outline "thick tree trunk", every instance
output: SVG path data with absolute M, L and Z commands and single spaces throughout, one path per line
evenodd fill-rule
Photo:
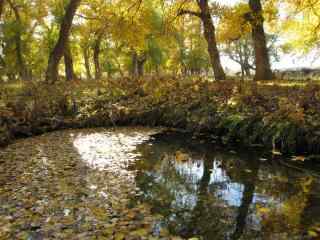
M 74 16 L 78 7 L 80 4 L 81 0 L 70 0 L 70 1 L 66 9 L 66 12 L 61 24 L 60 28 L 59 37 L 57 42 L 53 50 L 50 54 L 46 74 L 46 82 L 51 84 L 57 81 L 58 79 L 58 69 L 59 63 L 65 51 L 65 47 L 67 43 L 69 37 L 72 24 Z
M 95 72 L 95 79 L 97 80 L 101 79 L 102 75 L 101 73 L 100 58 L 100 52 L 101 48 L 100 47 L 101 45 L 102 35 L 100 34 L 95 41 L 94 47 L 93 51 L 94 50 L 93 56 L 94 60 Z
M 76 74 L 75 76 L 73 61 L 69 42 L 67 42 L 65 48 L 64 55 L 65 71 L 66 79 L 67 81 L 71 81 L 77 79 Z
M 87 79 L 90 80 L 92 79 L 90 66 L 89 55 L 88 48 L 84 48 L 83 50 L 83 54 L 85 66 L 86 71 Z
M 209 0 L 201 0 L 197 2 L 201 11 L 201 18 L 204 28 L 204 32 L 205 38 L 208 44 L 208 51 L 214 74 L 216 80 L 225 80 L 226 78 L 223 68 L 221 64 L 220 56 L 219 51 L 217 45 L 215 31 L 215 27 L 212 20 L 209 8 L 208 1 Z
M 22 31 L 21 33 L 22 27 L 22 23 L 18 7 L 17 5 L 13 4 L 11 0 L 7 0 L 10 6 L 14 13 L 16 21 L 18 25 L 18 27 L 15 34 L 14 41 L 15 39 L 16 51 L 16 57 L 17 63 L 19 70 L 19 74 L 22 80 L 29 80 L 31 79 L 31 75 L 27 68 L 24 58 L 23 54 L 22 45 L 22 38 L 21 40 Z
M 256 71 L 255 75 L 254 80 L 258 81 L 259 80 L 270 80 L 274 78 L 271 68 L 270 63 L 266 40 L 263 24 L 264 20 L 262 14 L 262 6 L 260 0 L 249 0 L 249 4 L 251 11 L 250 21 L 252 28 L 252 35 L 254 43 L 255 57 Z

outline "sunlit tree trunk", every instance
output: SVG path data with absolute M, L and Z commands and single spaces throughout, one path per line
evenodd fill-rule
M 66 12 L 64 17 L 63 18 L 60 28 L 59 37 L 57 42 L 49 57 L 48 65 L 46 73 L 46 82 L 51 84 L 57 81 L 58 79 L 58 69 L 59 63 L 65 51 L 65 47 L 67 43 L 72 25 L 73 19 L 77 9 L 80 4 L 81 0 L 70 0 L 70 1 L 66 9 Z
M 65 48 L 64 55 L 65 71 L 66 79 L 67 81 L 71 81 L 77 79 L 76 74 L 75 76 L 73 61 L 69 42 L 67 42 Z
M 215 31 L 215 27 L 212 20 L 208 3 L 208 0 L 199 0 L 198 3 L 199 7 L 201 11 L 201 19 L 203 23 L 204 28 L 204 32 L 205 38 L 208 44 L 208 51 L 214 74 L 216 80 L 224 80 L 226 77 L 221 63 L 219 51 L 217 45 Z
M 244 61 L 244 70 L 246 74 L 246 75 L 248 78 L 251 74 L 250 70 L 252 66 L 250 65 L 249 60 L 250 56 L 249 55 L 248 43 L 246 40 L 245 43 L 243 45 Z
M 101 44 L 102 36 L 100 33 L 95 41 L 93 48 L 93 54 L 95 70 L 95 79 L 97 80 L 101 79 L 102 75 L 101 73 L 100 58 Z
M 17 27 L 14 38 L 16 49 L 15 48 L 16 53 L 17 63 L 19 70 L 19 74 L 22 80 L 30 80 L 31 78 L 30 72 L 28 71 L 23 54 L 22 43 L 21 34 L 22 36 L 22 24 L 21 17 L 19 11 L 18 6 L 11 1 L 13 0 L 7 0 L 9 4 L 11 9 L 13 10 L 18 27 Z
M 204 30 L 204 36 L 207 42 L 208 46 L 208 51 L 215 79 L 218 80 L 225 80 L 226 76 L 221 63 L 220 54 L 217 45 L 215 32 L 215 28 L 211 15 L 209 7 L 208 0 L 197 0 L 197 3 L 200 9 L 200 12 L 191 11 L 187 10 L 181 10 L 178 15 L 188 14 L 196 16 L 200 18 L 203 24 Z
M 131 76 L 133 77 L 137 77 L 138 75 L 138 56 L 136 52 L 134 51 L 132 51 L 132 55 L 131 59 L 132 63 L 130 64 L 132 64 L 131 69 Z
M 251 23 L 252 29 L 252 36 L 254 43 L 255 57 L 256 71 L 255 75 L 254 80 L 258 81 L 259 80 L 270 80 L 274 78 L 271 69 L 268 51 L 267 47 L 265 34 L 263 24 L 264 20 L 262 14 L 262 6 L 260 0 L 249 0 L 249 4 L 251 11 L 250 17 L 249 19 Z
M 4 0 L 0 0 L 0 21 L 1 19 L 4 7 L 5 0 L 4 2 Z
M 0 81 L 3 80 L 4 73 L 7 71 L 5 71 L 6 69 L 6 64 L 2 56 L 1 55 L 0 53 L 0 69 L 2 74 L 3 72 L 3 76 L 0 75 Z
M 86 71 L 87 79 L 90 80 L 92 79 L 90 65 L 89 54 L 88 50 L 89 50 L 88 48 L 84 48 L 83 50 L 83 54 L 85 66 Z

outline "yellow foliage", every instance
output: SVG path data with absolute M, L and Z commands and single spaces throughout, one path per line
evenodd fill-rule
M 301 51 L 305 52 L 311 49 L 316 46 L 320 37 L 319 29 L 320 19 L 320 1 L 314 1 L 288 0 L 283 3 L 283 7 L 287 9 L 285 21 L 283 21 L 282 28 L 286 36 L 287 41 L 292 47 L 292 49 L 296 49 L 297 51 Z
M 245 4 L 241 3 L 230 9 L 227 11 L 225 11 L 223 16 L 222 17 L 218 27 L 218 32 L 217 37 L 219 42 L 226 42 L 240 39 L 243 36 L 251 32 L 251 27 L 248 21 L 245 20 L 244 15 L 250 11 L 248 4 Z

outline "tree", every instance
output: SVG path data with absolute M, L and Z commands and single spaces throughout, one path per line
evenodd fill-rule
M 84 61 L 86 72 L 87 79 L 90 80 L 92 79 L 90 64 L 89 48 L 85 46 L 83 48 L 83 55 Z
M 102 75 L 101 71 L 100 58 L 100 53 L 102 37 L 103 36 L 102 33 L 99 33 L 95 40 L 93 48 L 93 55 L 95 70 L 95 79 L 98 80 L 100 79 Z
M 178 15 L 189 14 L 199 17 L 201 20 L 203 24 L 204 30 L 204 35 L 208 45 L 208 51 L 214 74 L 216 80 L 224 80 L 226 77 L 221 63 L 219 50 L 218 50 L 216 38 L 215 29 L 209 7 L 208 0 L 198 0 L 197 3 L 200 10 L 200 12 L 193 11 L 189 10 L 181 10 Z
M 249 5 L 251 12 L 245 15 L 247 19 L 251 23 L 252 29 L 252 36 L 254 44 L 255 58 L 256 71 L 255 75 L 254 80 L 258 81 L 259 80 L 272 80 L 274 77 L 271 69 L 269 57 L 266 40 L 264 28 L 263 26 L 264 20 L 262 13 L 262 6 L 260 0 L 249 0 Z
M 15 43 L 15 49 L 16 55 L 17 65 L 19 69 L 19 74 L 22 80 L 29 80 L 31 79 L 31 75 L 26 65 L 23 53 L 22 44 L 22 40 L 21 38 L 23 26 L 22 21 L 19 10 L 18 5 L 13 3 L 12 0 L 7 0 L 10 7 L 13 10 L 16 22 L 16 26 L 14 39 Z
M 64 53 L 64 57 L 65 69 L 66 80 L 69 81 L 75 80 L 77 78 L 74 71 L 73 61 L 72 54 L 70 49 L 70 45 L 69 40 L 66 44 Z
M 313 1 L 293 1 L 285 0 L 283 4 L 287 11 L 285 12 L 286 20 L 281 22 L 281 27 L 280 29 L 281 33 L 286 35 L 286 42 L 284 46 L 286 51 L 287 51 L 305 54 L 313 50 L 319 53 L 320 25 L 320 1 L 317 0 Z
M 4 0 L 0 0 L 0 21 L 1 19 L 1 18 L 4 6 L 5 1 Z
M 58 79 L 58 69 L 59 63 L 65 51 L 66 44 L 67 44 L 72 24 L 74 16 L 78 7 L 79 7 L 81 0 L 70 0 L 69 4 L 67 5 L 65 15 L 63 18 L 60 28 L 59 37 L 57 42 L 54 48 L 50 54 L 46 74 L 46 82 L 49 83 L 55 83 Z

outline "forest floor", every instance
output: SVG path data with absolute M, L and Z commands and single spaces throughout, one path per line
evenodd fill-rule
M 66 128 L 95 127 L 121 125 L 137 125 L 160 126 L 179 128 L 199 134 L 204 134 L 217 141 L 227 144 L 239 143 L 250 146 L 262 146 L 271 150 L 276 154 L 289 154 L 298 160 L 317 159 L 316 155 L 320 153 L 320 85 L 316 82 L 298 82 L 280 81 L 253 83 L 236 81 L 212 82 L 196 78 L 159 77 L 155 78 L 106 80 L 97 82 L 76 82 L 51 86 L 36 84 L 11 84 L 3 85 L 1 90 L 0 115 L 0 143 L 5 144 L 16 137 L 33 135 L 57 129 Z M 308 155 L 308 158 L 302 157 Z

